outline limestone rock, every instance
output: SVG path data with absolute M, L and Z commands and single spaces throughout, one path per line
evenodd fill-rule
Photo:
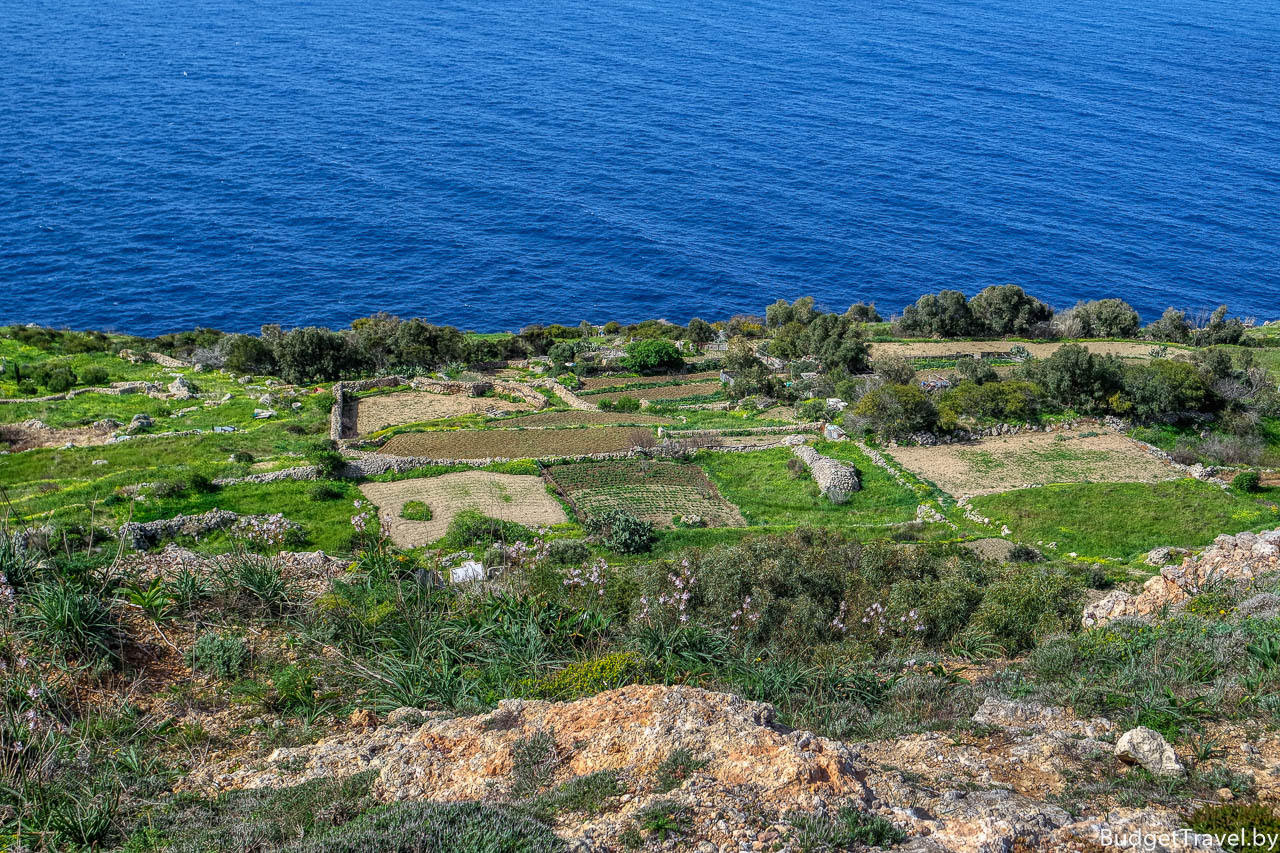
M 1180 776 L 1185 774 L 1185 769 L 1171 746 L 1159 733 L 1149 728 L 1140 726 L 1124 733 L 1117 742 L 1115 748 L 1115 755 L 1123 761 L 1141 765 L 1154 775 L 1161 776 Z
M 186 378 L 182 376 L 178 376 L 169 384 L 168 389 L 169 393 L 176 399 L 189 399 L 193 397 L 195 393 L 195 388 L 190 384 Z
M 1236 613 L 1241 616 L 1262 619 L 1271 619 L 1280 618 L 1280 597 L 1272 593 L 1260 593 L 1242 601 L 1236 606 Z

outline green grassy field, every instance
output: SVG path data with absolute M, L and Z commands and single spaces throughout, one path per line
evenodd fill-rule
M 699 453 L 696 459 L 726 499 L 738 506 L 749 525 L 783 529 L 803 525 L 845 528 L 906 522 L 914 519 L 919 496 L 896 482 L 883 470 L 873 465 L 851 443 L 821 442 L 814 446 L 823 454 L 854 463 L 861 471 L 863 488 L 844 504 L 834 505 L 821 496 L 811 477 L 796 478 L 787 468 L 787 461 L 795 456 L 786 448 L 742 453 Z
M 1258 500 L 1191 479 L 1154 483 L 1101 483 L 1054 485 L 975 498 L 972 506 L 995 522 L 1008 524 L 1015 538 L 1028 543 L 1056 543 L 1059 553 L 1073 552 L 1087 556 L 1128 558 L 1159 546 L 1193 547 L 1206 545 L 1219 533 L 1232 533 L 1280 523 L 1273 501 L 1278 490 L 1267 490 Z

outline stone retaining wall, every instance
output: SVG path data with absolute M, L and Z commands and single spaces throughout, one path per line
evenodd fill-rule
M 219 478 L 212 481 L 215 486 L 226 486 L 242 484 L 264 484 L 294 480 L 303 481 L 319 479 L 320 469 L 316 466 L 299 466 L 279 470 L 248 475 L 243 477 L 227 478 Z
M 265 522 L 278 525 L 287 530 L 301 530 L 301 526 L 277 516 L 253 515 L 242 515 L 226 510 L 213 509 L 201 514 L 183 515 L 142 523 L 129 521 L 120 527 L 118 533 L 120 540 L 135 550 L 141 550 L 151 547 L 160 541 L 185 536 L 197 537 L 216 530 L 228 528 L 241 522 Z
M 498 380 L 492 381 L 468 382 L 435 379 L 421 376 L 413 377 L 393 375 L 367 379 L 337 382 L 333 386 L 334 402 L 331 408 L 329 438 L 335 442 L 354 437 L 355 425 L 355 406 L 348 406 L 350 394 L 378 389 L 407 385 L 418 391 L 455 396 L 480 397 L 494 391 L 521 399 L 539 409 L 546 407 L 547 401 L 545 397 L 522 384 Z
M 530 383 L 535 386 L 549 389 L 559 397 L 572 409 L 580 411 L 599 411 L 598 405 L 589 402 L 561 384 L 551 379 L 541 379 Z
M 60 401 L 74 398 L 83 394 L 94 393 L 116 396 L 138 393 L 150 393 L 159 391 L 159 387 L 153 383 L 137 381 L 111 383 L 108 387 L 90 387 L 75 389 L 59 394 L 47 395 L 39 397 L 13 398 L 0 398 L 0 404 L 9 403 L 35 403 Z

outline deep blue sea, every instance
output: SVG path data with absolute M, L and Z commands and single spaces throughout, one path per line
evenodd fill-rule
M 718 318 L 808 293 L 831 310 L 872 299 L 888 314 L 925 291 L 1015 282 L 1060 307 L 1091 296 L 1123 295 L 1149 317 L 1170 304 L 1194 309 L 1226 302 L 1243 315 L 1280 317 L 1280 3 L 1275 0 L 523 0 L 0 0 L 0 319 L 151 333 L 203 325 L 247 331 L 264 322 L 341 324 L 380 309 L 488 331 L 550 321 Z

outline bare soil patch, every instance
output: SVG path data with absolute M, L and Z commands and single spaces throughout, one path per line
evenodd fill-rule
M 572 456 L 628 450 L 636 445 L 638 434 L 653 435 L 648 427 L 602 427 L 595 428 L 548 430 L 459 430 L 400 434 L 389 439 L 380 452 L 390 455 L 439 459 L 493 459 L 540 458 Z
M 567 522 L 568 518 L 561 504 L 547 493 L 544 481 L 537 476 L 468 471 L 433 477 L 382 483 L 366 483 L 360 487 L 365 496 L 378 507 L 384 530 L 399 547 L 415 547 L 429 544 L 444 535 L 451 520 L 462 511 L 472 509 L 491 517 L 535 527 Z M 421 501 L 431 508 L 432 518 L 428 521 L 412 521 L 399 517 L 404 504 L 412 500 Z
M 1055 433 L 1037 432 L 991 438 L 969 443 L 929 447 L 899 447 L 891 449 L 890 454 L 907 469 L 953 495 L 966 496 L 999 493 L 1034 484 L 1092 482 L 1152 482 L 1179 478 L 1179 474 L 1169 465 L 1154 458 L 1136 443 L 1124 436 L 1110 432 L 1091 434 L 1067 431 Z
M 1014 346 L 1024 346 L 1035 358 L 1045 358 L 1053 354 L 1064 342 L 1037 342 L 1025 343 L 998 340 L 992 341 L 877 342 L 870 345 L 871 357 L 878 358 L 887 356 L 914 357 L 943 357 L 960 353 L 976 355 L 991 352 L 1007 352 Z M 1091 352 L 1104 355 L 1115 355 L 1125 358 L 1149 358 L 1151 350 L 1159 344 L 1154 343 L 1126 341 L 1098 341 L 1079 344 Z M 1183 354 L 1182 350 L 1170 348 L 1169 357 L 1176 357 Z
M 356 402 L 356 434 L 365 435 L 395 425 L 421 422 L 478 413 L 490 415 L 531 410 L 532 405 L 512 402 L 499 397 L 474 397 L 415 391 L 400 391 L 359 398 Z

